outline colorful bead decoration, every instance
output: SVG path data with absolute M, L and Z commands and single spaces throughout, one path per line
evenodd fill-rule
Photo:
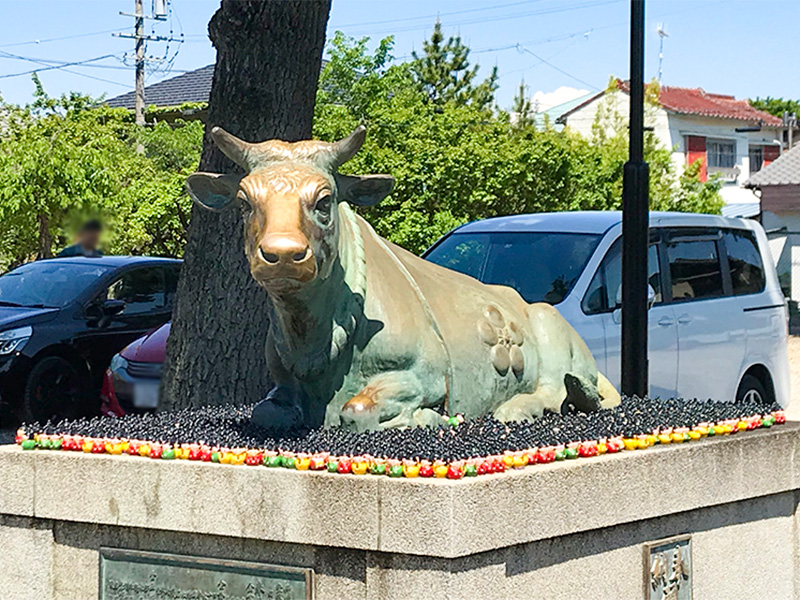
M 236 433 L 235 428 L 215 437 L 209 432 L 202 439 L 215 438 L 211 443 L 170 437 L 170 428 L 196 413 L 233 412 L 231 419 L 238 423 L 247 421 L 247 408 L 219 407 L 189 410 L 165 417 L 163 429 L 147 431 L 139 417 L 133 415 L 119 419 L 81 420 L 68 424 L 22 427 L 16 431 L 15 442 L 24 450 L 58 450 L 96 454 L 137 456 L 163 460 L 187 460 L 232 465 L 261 466 L 301 471 L 322 471 L 357 476 L 374 475 L 395 478 L 433 478 L 457 480 L 562 461 L 647 449 L 656 445 L 679 444 L 775 426 L 786 422 L 785 412 L 777 407 L 765 412 L 757 407 L 724 403 L 671 400 L 664 402 L 626 398 L 621 407 L 587 415 L 547 415 L 536 421 L 511 424 L 500 423 L 489 417 L 468 421 L 461 415 L 443 416 L 440 428 L 355 434 L 338 430 L 314 430 L 294 440 L 281 440 L 282 450 Z M 392 456 L 392 443 L 397 445 L 406 456 Z M 362 449 L 358 453 L 347 449 L 348 444 Z M 606 420 L 598 426 L 600 416 Z

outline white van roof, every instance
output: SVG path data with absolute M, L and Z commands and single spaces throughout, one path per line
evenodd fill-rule
M 491 218 L 469 223 L 459 228 L 457 233 L 498 232 L 566 232 L 602 234 L 622 222 L 622 211 L 572 211 L 563 212 L 523 214 Z M 708 214 L 650 211 L 650 226 L 718 227 L 742 229 L 753 229 L 753 223 L 746 219 L 730 218 Z

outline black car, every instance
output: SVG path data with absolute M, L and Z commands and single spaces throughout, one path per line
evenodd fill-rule
M 72 417 L 96 413 L 99 408 L 99 392 L 104 371 L 115 354 L 132 341 L 169 320 L 175 294 L 181 261 L 162 258 L 115 256 L 61 258 L 28 263 L 0 276 L 0 396 L 22 419 L 44 421 L 50 418 Z

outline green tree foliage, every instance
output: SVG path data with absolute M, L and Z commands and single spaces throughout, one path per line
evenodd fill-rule
M 750 104 L 757 109 L 762 110 L 780 118 L 783 117 L 784 112 L 793 113 L 800 115 L 800 100 L 795 100 L 779 98 L 773 98 L 768 96 L 764 98 L 757 97 L 749 100 Z
M 72 234 L 87 217 L 101 217 L 109 227 L 104 249 L 116 253 L 177 254 L 181 252 L 189 202 L 183 192 L 183 182 L 198 160 L 202 137 L 202 123 L 179 123 L 173 128 L 164 123 L 145 130 L 135 127 L 128 111 L 99 106 L 96 100 L 75 93 L 56 99 L 48 97 L 35 77 L 36 90 L 33 103 L 24 107 L 2 105 L 5 121 L 0 133 L 0 242 L 0 269 L 34 258 L 48 257 L 70 243 Z M 144 155 L 136 153 L 137 140 L 145 146 Z
M 412 53 L 411 70 L 414 80 L 431 101 L 438 104 L 453 102 L 462 105 L 470 104 L 478 108 L 490 108 L 494 100 L 494 93 L 498 86 L 497 82 L 498 78 L 497 67 L 493 68 L 489 76 L 481 84 L 475 81 L 480 65 L 471 66 L 468 58 L 470 50 L 461 40 L 460 36 L 450 37 L 445 42 L 440 23 L 437 19 L 431 38 L 423 42 L 423 54 Z
M 558 132 L 548 127 L 539 132 L 532 123 L 512 123 L 508 113 L 494 113 L 467 99 L 433 103 L 425 90 L 415 85 L 414 64 L 392 64 L 392 38 L 384 39 L 373 53 L 367 52 L 367 39 L 355 40 L 337 33 L 328 45 L 328 62 L 321 76 L 315 112 L 314 136 L 331 141 L 348 135 L 357 124 L 366 123 L 369 132 L 363 150 L 343 168 L 353 173 L 391 173 L 398 182 L 391 196 L 375 207 L 360 210 L 381 235 L 417 253 L 455 226 L 476 219 L 507 214 L 549 211 L 618 209 L 621 204 L 622 172 L 627 156 L 627 132 L 622 118 L 610 107 L 605 113 L 606 124 L 597 123 L 598 139 L 588 140 L 570 131 Z M 719 212 L 718 183 L 700 183 L 692 170 L 678 180 L 668 149 L 659 146 L 652 134 L 647 135 L 646 154 L 651 163 L 652 208 Z
M 535 117 L 533 108 L 530 101 L 526 94 L 526 87 L 523 79 L 512 102 L 512 114 L 514 117 L 514 123 L 517 128 L 522 129 L 532 126 L 535 122 Z

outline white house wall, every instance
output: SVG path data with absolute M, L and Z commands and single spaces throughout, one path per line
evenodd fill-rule
M 673 149 L 672 160 L 678 174 L 682 173 L 686 165 L 686 135 L 693 135 L 717 139 L 732 140 L 736 141 L 736 166 L 740 170 L 736 180 L 724 184 L 721 194 L 726 204 L 753 203 L 758 201 L 750 191 L 740 186 L 750 177 L 749 145 L 753 144 L 768 145 L 779 144 L 780 140 L 778 129 L 770 129 L 754 132 L 737 132 L 736 129 L 748 125 L 744 122 L 739 120 L 671 113 L 660 107 L 651 107 L 646 109 L 645 124 L 652 127 L 657 139 L 665 146 Z M 592 136 L 592 128 L 598 108 L 606 97 L 600 97 L 566 117 L 566 126 L 590 140 Z M 613 93 L 613 107 L 627 123 L 629 111 L 629 95 L 619 91 Z

